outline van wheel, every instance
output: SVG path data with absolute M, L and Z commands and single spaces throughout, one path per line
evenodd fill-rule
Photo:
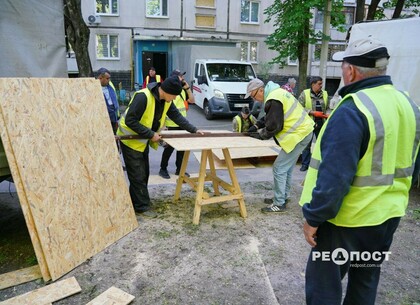
M 211 120 L 215 117 L 214 116 L 209 106 L 208 102 L 205 102 L 204 105 L 204 109 L 203 107 L 205 115 L 205 116 L 207 120 Z

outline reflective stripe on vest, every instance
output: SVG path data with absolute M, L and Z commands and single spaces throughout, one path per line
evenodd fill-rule
M 300 103 L 286 90 L 279 88 L 274 90 L 268 95 L 266 100 L 275 100 L 283 104 L 284 120 L 283 129 L 274 136 L 281 147 L 286 153 L 290 153 L 294 149 L 296 145 L 312 132 L 314 123 Z
M 147 99 L 147 103 L 146 108 L 142 116 L 138 122 L 148 128 L 152 127 L 153 123 L 155 108 L 155 99 L 153 95 L 149 89 L 146 88 L 135 92 L 126 110 L 122 116 L 119 122 L 119 127 L 117 131 L 117 135 L 137 135 L 137 133 L 135 132 L 126 125 L 125 122 L 126 115 L 129 110 L 130 106 L 136 95 L 140 93 L 144 93 Z M 153 142 L 149 142 L 150 139 L 131 139 L 129 140 L 121 140 L 125 145 L 135 150 L 143 152 L 146 148 L 148 143 L 152 148 L 157 149 L 158 143 Z M 164 123 L 164 118 L 169 107 L 170 107 L 171 103 L 165 102 L 164 109 L 162 115 L 160 119 L 160 125 L 159 130 L 163 127 Z
M 187 110 L 184 103 L 185 97 L 186 97 L 185 92 L 186 91 L 182 90 L 181 94 L 177 96 L 173 102 L 183 117 L 186 117 L 187 115 Z M 168 127 L 178 127 L 178 125 L 167 116 L 166 115 L 165 121 L 165 125 Z
M 359 160 L 357 171 L 349 191 L 344 198 L 339 211 L 335 218 L 327 220 L 339 226 L 352 227 L 369 226 L 378 225 L 393 217 L 402 217 L 405 213 L 405 209 L 408 203 L 408 193 L 414 168 L 414 161 L 420 144 L 420 112 L 418 106 L 404 94 L 398 91 L 391 85 L 384 85 L 374 88 L 366 89 L 344 97 L 331 114 L 333 117 L 335 112 L 346 99 L 352 97 L 356 106 L 368 121 L 370 137 L 367 149 L 364 156 Z M 315 147 L 305 181 L 304 187 L 300 201 L 301 205 L 312 201 L 312 192 L 316 184 L 318 169 L 322 162 L 321 149 L 323 134 L 330 121 L 328 119 L 322 129 Z

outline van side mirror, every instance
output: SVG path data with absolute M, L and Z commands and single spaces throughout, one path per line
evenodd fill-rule
M 208 83 L 205 75 L 201 75 L 197 77 L 197 80 L 199 85 L 202 84 L 207 84 L 208 86 Z

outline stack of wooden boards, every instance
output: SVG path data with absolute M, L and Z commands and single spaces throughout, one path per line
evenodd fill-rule
M 133 230 L 138 226 L 132 205 L 99 81 L 94 79 L 24 78 L 0 78 L 0 135 L 38 262 L 40 268 L 34 267 L 32 277 L 36 277 L 37 269 L 45 281 L 57 279 Z M 30 275 L 22 276 L 17 272 L 14 277 L 10 274 L 0 276 L 0 286 L 5 287 L 4 282 L 14 278 L 14 282 L 8 282 L 9 286 L 32 280 Z

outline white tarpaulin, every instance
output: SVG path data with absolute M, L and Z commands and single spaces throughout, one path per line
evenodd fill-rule
M 64 27 L 63 2 L 55 0 L 41 0 L 37 1 L 29 0 L 1 0 L 0 19 L 0 77 L 67 77 L 66 53 Z
M 383 42 L 386 46 L 390 55 L 390 60 L 387 71 L 387 74 L 391 76 L 393 83 L 397 89 L 401 90 L 408 91 L 412 99 L 420 106 L 420 41 L 419 37 L 420 31 L 420 18 L 410 18 L 407 19 L 362 23 L 353 25 L 351 32 L 349 43 L 355 40 L 367 37 L 369 35 Z

